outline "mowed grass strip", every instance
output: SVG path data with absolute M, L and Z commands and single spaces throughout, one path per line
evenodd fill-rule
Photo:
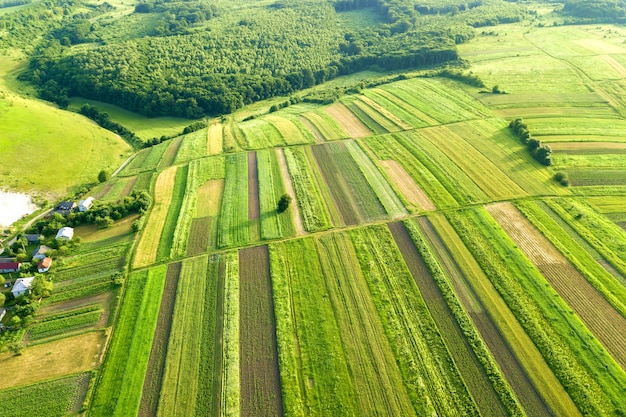
M 307 112 L 300 115 L 305 119 L 321 134 L 324 139 L 330 141 L 350 137 L 347 133 L 332 117 L 321 109 Z
M 240 292 L 239 296 L 240 308 L 240 372 L 241 394 L 241 416 L 275 416 L 283 414 L 276 335 L 276 330 L 271 282 L 268 246 L 259 246 L 253 248 L 239 250 L 239 256 Z
M 445 187 L 429 169 L 416 158 L 411 153 L 408 149 L 403 146 L 391 135 L 386 135 L 364 139 L 364 143 L 372 150 L 379 160 L 389 161 L 393 161 L 400 165 L 412 179 L 417 184 L 423 189 L 427 196 L 436 207 L 443 208 L 457 207 L 458 203 Z
M 538 348 L 581 412 L 596 415 L 611 415 L 624 408 L 619 387 L 624 387 L 624 372 L 611 366 L 612 359 L 603 347 L 585 327 L 578 317 L 572 314 L 570 309 L 550 286 L 536 268 L 525 257 L 505 233 L 484 209 L 474 208 L 455 213 L 447 213 L 451 222 L 493 284 Z M 608 365 L 612 372 L 604 372 Z
M 139 410 L 137 415 L 143 417 L 156 416 L 159 399 L 159 395 L 162 387 L 166 353 L 171 330 L 176 294 L 182 264 L 178 262 L 167 265 L 166 277 L 157 319 L 157 322 L 145 376 Z
M 381 173 L 368 156 L 363 151 L 359 145 L 354 141 L 345 141 L 344 145 L 356 163 L 369 184 L 387 213 L 392 218 L 400 217 L 408 214 L 408 213 L 394 191 Z
M 579 136 L 583 135 L 612 136 L 626 136 L 626 120 L 608 118 L 606 119 L 592 118 L 558 117 L 556 118 L 529 118 L 525 119 L 530 131 L 539 139 L 543 142 L 549 143 L 550 139 L 549 137 L 553 135 L 575 135 Z
M 418 289 L 388 230 L 383 225 L 351 231 L 350 235 L 359 257 L 359 263 L 384 327 L 387 339 L 392 347 L 406 386 L 417 415 L 468 415 L 479 416 L 478 411 L 448 352 L 437 327 L 426 307 Z
M 133 160 L 129 164 L 125 166 L 119 174 L 121 176 L 130 176 L 142 172 L 154 170 L 158 165 L 165 152 L 171 144 L 169 141 L 164 142 L 146 149 L 141 150 Z
M 90 405 L 89 414 L 96 416 L 112 416 L 137 414 L 139 407 L 155 329 L 166 276 L 166 266 L 159 266 L 151 269 L 132 273 L 127 280 L 120 314 L 112 335 L 105 362 L 96 382 L 95 394 Z
M 311 143 L 315 142 L 313 134 L 304 126 L 300 120 L 292 116 L 284 114 L 279 115 L 270 115 L 263 118 L 274 127 L 278 131 L 284 139 L 285 143 L 289 145 L 294 145 Z
M 196 415 L 198 406 L 197 401 L 200 391 L 204 392 L 201 397 L 207 400 L 212 399 L 212 380 L 210 380 L 209 392 L 205 392 L 207 386 L 201 386 L 200 369 L 211 374 L 213 361 L 212 348 L 207 356 L 203 358 L 203 345 L 214 346 L 216 279 L 207 279 L 208 256 L 202 256 L 183 261 L 177 288 L 170 335 L 168 343 L 158 408 L 158 416 L 181 416 Z M 213 285 L 210 299 L 205 299 L 209 284 Z M 208 334 L 204 326 L 206 322 L 211 323 Z M 205 309 L 206 304 L 210 305 L 207 312 Z
M 226 175 L 220 215 L 218 227 L 218 246 L 222 247 L 246 244 L 249 240 L 248 213 L 248 158 L 245 152 L 226 156 Z
M 428 217 L 428 221 L 420 219 L 420 228 L 432 244 L 443 267 L 450 276 L 452 285 L 459 299 L 473 321 L 509 384 L 513 390 L 527 415 L 546 415 L 545 406 L 555 415 L 580 416 L 580 412 L 567 393 L 534 344 L 505 303 L 445 217 L 439 213 Z
M 415 78 L 410 80 L 400 81 L 378 87 L 388 92 L 440 123 L 450 123 L 465 120 L 481 118 L 488 114 L 486 108 L 473 98 L 456 82 L 443 79 L 425 79 Z
M 492 162 L 463 139 L 462 135 L 458 135 L 446 126 L 438 126 L 419 130 L 418 135 L 415 140 L 419 142 L 422 137 L 427 140 L 438 149 L 442 151 L 488 196 L 493 199 L 511 198 L 525 196 L 525 192 Z
M 270 149 L 257 151 L 258 182 L 259 190 L 258 195 L 260 198 L 260 215 L 261 239 L 274 239 L 293 235 L 295 233 L 291 217 L 290 209 L 278 214 L 277 204 L 281 196 L 286 193 L 277 159 L 276 152 Z
M 222 153 L 223 147 L 223 125 L 218 122 L 211 122 L 207 130 L 207 155 L 218 155 Z
M 170 258 L 173 253 L 173 247 L 176 242 L 177 251 L 181 242 L 179 241 L 175 242 L 175 238 L 186 239 L 188 236 L 175 236 L 176 229 L 187 190 L 187 182 L 189 167 L 190 166 L 186 165 L 178 167 L 172 193 L 169 207 L 160 238 L 159 245 L 157 251 L 157 260 L 164 260 Z
M 420 128 L 432 125 L 439 124 L 435 120 L 417 111 L 417 109 L 407 106 L 405 102 L 399 100 L 388 92 L 384 90 L 375 88 L 363 90 L 362 94 L 379 107 L 384 108 L 393 118 L 394 122 L 404 130 L 412 128 Z
M 188 161 L 206 156 L 208 152 L 207 147 L 207 127 L 183 136 L 179 151 L 177 153 L 175 159 L 175 164 L 180 164 Z
M 245 149 L 259 149 L 278 146 L 285 145 L 285 141 L 279 130 L 274 125 L 263 119 L 253 119 L 253 120 L 242 122 L 238 124 L 239 129 L 241 129 Z
M 227 153 L 230 152 L 237 152 L 242 150 L 243 142 L 243 136 L 241 130 L 236 126 L 230 117 L 223 126 L 223 151 Z
M 89 384 L 90 373 L 81 373 L 36 384 L 0 391 L 0 400 L 3 405 L 3 417 L 28 417 L 42 415 L 53 417 L 59 417 L 74 413 L 81 407 L 85 391 L 82 387 Z
M 360 269 L 357 254 L 348 235 L 334 233 L 317 239 L 317 247 L 329 294 L 335 313 L 357 397 L 358 415 L 394 415 L 411 416 L 416 414 L 388 339 L 367 282 Z
M 388 121 L 383 120 L 384 118 L 378 114 L 372 109 L 364 103 L 353 97 L 348 97 L 350 98 L 345 100 L 345 104 L 352 113 L 370 130 L 376 135 L 401 130 Z
M 327 229 L 331 227 L 331 221 L 329 212 L 322 195 L 320 187 L 312 170 L 313 168 L 302 148 L 284 148 L 284 155 L 295 192 L 296 201 L 302 214 L 305 230 L 312 232 Z
M 532 195 L 566 194 L 568 190 L 557 184 L 552 178 L 552 172 L 543 165 L 539 164 L 529 153 L 526 147 L 519 142 L 511 133 L 510 129 L 499 119 L 477 120 L 447 125 L 448 129 L 456 134 L 455 139 L 460 139 L 474 148 L 495 165 L 503 172 L 502 178 L 506 175 L 523 189 L 525 193 Z
M 238 252 L 224 253 L 224 280 L 225 284 L 223 305 L 223 339 L 221 379 L 220 384 L 221 390 L 219 400 L 219 410 L 217 415 L 226 416 L 237 416 L 241 415 L 240 368 L 239 340 L 240 330 L 239 273 Z
M 340 332 L 329 296 L 313 237 L 269 244 L 270 262 L 276 319 L 276 325 L 278 352 L 284 409 L 286 415 L 300 416 L 311 415 L 331 417 L 357 415 L 355 388 L 348 369 L 347 358 L 341 340 Z
M 460 204 L 466 204 L 487 201 L 489 196 L 453 161 L 441 150 L 430 142 L 416 130 L 395 135 L 394 138 L 403 146 L 431 172 L 433 176 L 437 178 L 438 182 L 444 186 L 449 194 Z
M 187 175 L 184 189 L 184 193 L 181 201 L 171 245 L 170 258 L 182 257 L 186 253 L 193 219 L 193 215 L 196 211 L 196 207 L 198 196 L 198 189 L 202 180 L 200 170 L 201 160 L 197 159 L 192 161 L 188 164 Z
M 133 265 L 136 268 L 148 265 L 152 263 L 156 260 L 160 239 L 174 189 L 177 167 L 171 167 L 161 172 L 157 178 L 155 183 L 154 196 L 154 203 L 142 234 L 134 256 Z
M 366 137 L 371 135 L 372 131 L 365 126 L 344 104 L 337 102 L 323 110 L 336 120 L 339 125 L 348 133 L 350 137 L 355 138 Z
M 215 179 L 208 181 L 199 187 L 197 200 L 195 217 L 217 217 L 219 214 L 222 198 L 224 183 L 224 179 Z

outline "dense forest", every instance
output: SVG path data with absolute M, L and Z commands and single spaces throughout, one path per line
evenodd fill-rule
M 286 95 L 342 75 L 366 69 L 398 70 L 436 65 L 457 60 L 456 45 L 472 38 L 473 28 L 520 20 L 525 13 L 518 4 L 499 0 L 449 1 L 375 0 L 339 0 L 333 3 L 322 0 L 279 0 L 273 3 L 244 2 L 235 10 L 225 1 L 145 1 L 135 5 L 131 12 L 119 17 L 107 2 L 97 6 L 65 0 L 49 1 L 51 13 L 48 30 L 33 54 L 28 71 L 22 77 L 39 87 L 41 97 L 65 106 L 72 95 L 114 103 L 148 116 L 169 115 L 197 118 L 207 114 L 225 114 L 256 101 L 279 95 Z M 32 9 L 12 18 L 17 22 L 32 13 Z M 360 25 L 360 19 L 380 22 L 374 25 Z M 19 23 L 7 22 L 4 27 L 19 27 Z M 342 28 L 342 22 L 353 21 L 349 28 Z M 137 29 L 133 34 L 121 27 Z
M 578 18 L 575 22 L 582 23 L 626 23 L 626 0 L 567 0 L 563 6 L 562 13 L 568 16 Z

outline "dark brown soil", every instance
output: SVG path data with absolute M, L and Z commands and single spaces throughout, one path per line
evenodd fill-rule
M 192 220 L 188 242 L 187 251 L 187 256 L 192 256 L 204 253 L 208 250 L 210 234 L 210 217 L 203 217 L 201 218 L 196 218 Z
M 269 262 L 269 253 L 267 245 L 240 250 L 239 255 L 240 279 L 240 373 L 241 395 L 241 416 L 259 417 L 264 416 L 283 416 L 283 410 L 277 347 L 275 319 Z
M 259 219 L 260 215 L 259 190 L 259 185 L 256 152 L 250 152 L 248 155 L 248 219 L 251 220 Z

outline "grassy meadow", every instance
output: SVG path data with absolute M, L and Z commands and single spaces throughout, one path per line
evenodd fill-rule
M 114 201 L 142 189 L 154 199 L 148 212 L 120 219 L 108 228 L 76 227 L 83 244 L 75 252 L 59 257 L 50 273 L 55 287 L 24 334 L 22 354 L 0 353 L 0 395 L 12 410 L 23 397 L 39 393 L 43 405 L 58 396 L 53 415 L 83 411 L 89 416 L 266 415 L 315 416 L 391 415 L 500 416 L 610 416 L 626 414 L 623 388 L 626 384 L 626 119 L 626 29 L 608 25 L 552 26 L 553 13 L 542 7 L 524 22 L 474 29 L 474 38 L 458 45 L 459 55 L 486 87 L 477 87 L 424 70 L 400 75 L 368 71 L 341 78 L 304 92 L 318 94 L 364 83 L 331 103 L 300 102 L 269 111 L 286 98 L 258 102 L 212 122 L 208 127 L 140 151 L 118 175 L 92 190 L 99 200 Z M 37 158 L 36 145 L 24 139 L 39 130 L 41 144 L 73 125 L 63 149 L 45 146 L 51 157 L 80 160 L 78 171 L 49 163 L 33 172 L 33 190 L 48 184 L 63 190 L 128 157 L 130 147 L 81 117 L 6 91 L 0 105 L 0 150 Z M 164 117 L 149 119 L 108 104 L 89 101 L 144 139 L 179 133 L 192 120 Z M 532 136 L 551 147 L 551 166 L 541 165 L 507 126 L 515 118 L 522 118 Z M 7 186 L 28 189 L 28 176 L 14 174 L 29 164 L 6 165 Z M 379 22 L 372 8 L 341 13 L 352 25 Z M 278 199 L 286 193 L 292 198 L 286 210 L 278 210 Z M 27 398 L 24 415 L 36 415 L 38 407 Z M 134 15 L 142 30 L 149 30 L 152 20 Z M 266 7 L 270 2 L 243 2 L 239 8 Z M 29 125 L 16 123 L 35 114 L 46 115 Z M 3 134 L 22 141 L 3 146 Z M 108 39 L 127 34 L 108 28 Z M 72 107 L 88 102 L 73 98 Z M 48 167 L 60 176 L 47 177 Z

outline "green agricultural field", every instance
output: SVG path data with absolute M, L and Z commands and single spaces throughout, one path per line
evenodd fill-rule
M 103 416 L 124 415 L 130 412 L 135 414 L 139 407 L 144 379 L 149 357 L 152 338 L 155 330 L 160 303 L 155 300 L 160 300 L 165 282 L 166 266 L 160 266 L 149 270 L 132 273 L 127 282 L 118 322 L 116 326 L 102 371 L 97 380 L 95 393 L 90 405 L 90 415 L 99 415 Z
M 240 153 L 227 156 L 226 161 L 226 172 L 224 189 L 218 227 L 218 245 L 221 247 L 239 245 L 247 243 L 250 235 L 248 221 L 248 162 L 246 153 Z
M 7 416 L 20 417 L 27 417 L 44 414 L 51 417 L 63 416 L 77 412 L 81 407 L 79 400 L 85 392 L 90 380 L 90 374 L 83 373 L 32 385 L 0 391 L 0 398 L 3 404 L 3 414 Z
M 620 2 L 558 1 L 550 4 L 508 1 L 410 0 L 333 1 L 143 1 L 136 5 L 117 0 L 87 4 L 57 0 L 3 9 L 0 1 L 0 152 L 0 188 L 18 189 L 51 198 L 117 200 L 141 190 L 151 195 L 150 207 L 105 229 L 90 223 L 76 226 L 74 245 L 52 241 L 51 295 L 30 303 L 7 296 L 2 326 L 17 328 L 0 332 L 0 415 L 32 417 L 41 415 L 132 416 L 434 416 L 617 416 L 626 414 L 626 203 L 626 28 L 602 22 L 626 10 Z M 119 138 L 72 111 L 83 104 L 93 104 L 147 143 L 135 152 Z M 2 254 L 22 261 L 22 277 L 34 274 L 37 264 L 28 258 L 36 245 L 6 234 Z M 581 24 L 567 9 L 610 7 L 616 10 Z M 531 137 L 541 140 L 549 165 L 541 165 Z M 69 111 L 62 109 L 69 96 L 80 94 L 115 104 L 72 98 Z M 126 165 L 105 182 L 96 183 L 101 168 L 112 174 L 127 159 Z M 514 133 L 508 124 L 521 117 L 529 130 Z M 292 198 L 288 208 L 279 214 L 278 201 L 285 193 Z M 59 108 L 35 98 L 36 94 L 59 103 Z
M 158 414 L 163 416 L 178 415 L 198 415 L 200 410 L 213 411 L 211 401 L 213 397 L 213 348 L 215 341 L 216 310 L 217 268 L 211 267 L 207 274 L 207 256 L 184 260 L 180 275 L 168 343 L 161 391 L 159 397 Z M 190 340 L 189 335 L 195 335 Z M 186 397 L 185 401 L 179 400 Z

